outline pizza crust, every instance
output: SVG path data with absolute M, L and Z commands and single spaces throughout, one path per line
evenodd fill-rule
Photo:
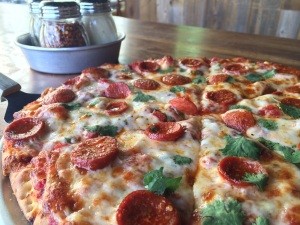
M 31 168 L 29 167 L 25 167 L 19 170 L 20 171 L 10 173 L 9 177 L 13 191 L 14 195 L 15 195 L 19 205 L 25 216 L 27 220 L 32 221 L 33 221 L 39 212 L 38 204 L 37 199 L 35 196 L 34 191 L 30 177 Z

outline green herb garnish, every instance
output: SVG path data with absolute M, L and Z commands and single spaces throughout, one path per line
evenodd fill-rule
M 151 96 L 152 95 L 147 95 L 139 91 L 133 100 L 133 101 L 138 102 L 147 102 L 151 100 L 155 100 L 155 97 Z
M 240 203 L 237 201 L 231 198 L 227 199 L 229 200 L 216 200 L 213 202 L 209 204 L 204 208 L 202 210 L 200 215 L 203 221 L 202 220 L 202 225 L 242 225 L 245 217 L 245 214 Z
M 206 78 L 202 76 L 198 76 L 192 80 L 192 83 L 197 84 L 199 84 L 204 83 L 202 84 L 206 83 Z
M 181 92 L 185 92 L 185 87 L 179 86 L 174 86 L 169 90 L 174 93 Z
M 262 119 L 258 119 L 258 124 L 263 127 L 269 130 L 276 130 L 278 129 L 278 125 L 275 121 L 264 119 L 260 118 Z
M 247 79 L 252 82 L 262 81 L 273 77 L 275 74 L 276 73 L 275 70 L 270 70 L 272 71 L 267 71 L 263 73 L 248 74 L 246 77 L 246 79 Z
M 159 170 L 155 170 L 151 171 L 146 174 L 145 175 L 143 181 L 146 189 L 157 194 L 161 195 L 174 192 L 179 186 L 181 181 L 182 177 L 173 178 L 171 177 L 167 177 L 163 175 L 163 168 L 162 166 Z
M 176 154 L 173 158 L 173 162 L 174 160 L 175 164 L 180 165 L 190 164 L 192 161 L 192 159 L 188 157 L 177 155 Z
M 157 72 L 163 74 L 170 73 L 174 71 L 174 67 L 168 67 L 170 68 L 163 70 L 161 69 Z
M 261 138 L 258 139 L 258 141 L 269 149 L 272 150 L 276 151 L 280 153 L 284 156 L 285 160 L 291 163 L 295 164 L 299 164 L 300 162 L 300 151 L 294 149 L 290 147 L 281 145 L 281 144 L 267 140 L 261 137 Z
M 229 135 L 228 134 L 225 138 L 226 142 L 227 142 L 225 148 L 219 150 L 226 156 L 232 156 L 245 157 L 253 159 L 258 159 L 260 155 L 261 150 L 260 149 L 254 141 L 249 140 L 242 136 L 238 136 L 237 138 L 234 138 Z
M 254 225 L 269 225 L 270 223 L 268 219 L 260 216 L 258 217 L 257 217 L 255 222 L 251 224 Z
M 241 105 L 231 105 L 229 109 L 231 110 L 234 109 L 242 109 L 252 112 L 251 108 L 247 106 Z
M 285 104 L 280 103 L 280 107 L 285 114 L 295 119 L 299 119 L 300 117 L 300 108 L 293 106 Z
M 79 109 L 82 105 L 79 103 L 63 103 L 65 104 L 61 104 L 68 110 L 70 110 L 70 111 Z
M 256 174 L 246 173 L 243 178 L 243 180 L 249 183 L 255 184 L 260 191 L 263 191 L 265 187 L 267 184 L 268 180 L 268 176 L 266 174 L 260 173 Z
M 116 135 L 118 131 L 118 127 L 110 125 L 104 126 L 97 125 L 93 126 L 88 126 L 84 127 L 84 129 L 90 132 L 98 133 L 99 134 L 103 136 L 109 136 L 113 137 L 116 136 Z

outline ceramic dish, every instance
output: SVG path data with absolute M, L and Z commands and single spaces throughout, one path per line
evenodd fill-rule
M 88 67 L 93 67 L 98 66 L 104 63 L 117 63 L 121 44 L 125 37 L 125 33 L 118 33 L 118 40 L 113 42 L 101 45 L 96 45 L 80 47 L 60 48 L 46 48 L 34 46 L 32 44 L 28 33 L 18 36 L 16 40 L 16 44 L 20 47 L 28 62 L 31 68 L 38 71 L 46 73 L 61 74 L 71 74 L 80 73 L 84 69 Z

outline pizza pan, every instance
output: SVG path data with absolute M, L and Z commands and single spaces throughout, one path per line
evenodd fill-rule
M 13 193 L 8 177 L 4 177 L 2 173 L 2 169 L 1 169 L 0 176 L 1 181 L 0 190 L 0 224 L 3 225 L 30 225 L 30 224 L 25 218 L 21 210 L 20 209 L 16 199 Z M 1 139 L 0 142 L 0 149 L 2 153 L 2 145 L 3 139 Z M 2 168 L 2 154 L 1 152 L 0 161 L 0 167 Z
M 80 47 L 56 48 L 46 48 L 34 46 L 31 42 L 29 33 L 18 36 L 15 42 L 21 49 L 27 60 L 31 68 L 38 71 L 46 73 L 59 74 L 71 74 L 80 73 L 84 69 L 88 67 L 93 67 L 98 66 L 104 63 L 118 63 L 118 60 L 121 43 L 125 38 L 125 33 L 118 33 L 118 39 L 113 42 L 105 44 Z

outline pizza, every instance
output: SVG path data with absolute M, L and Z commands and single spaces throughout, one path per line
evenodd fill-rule
M 162 58 L 135 61 L 129 65 L 107 64 L 83 70 L 80 75 L 68 80 L 59 87 L 46 89 L 37 100 L 27 105 L 20 111 L 15 113 L 13 122 L 8 125 L 4 133 L 2 155 L 3 174 L 9 177 L 14 194 L 27 220 L 36 225 L 181 225 L 185 224 L 222 225 L 260 225 L 277 224 L 300 225 L 300 70 L 265 61 L 253 61 L 242 57 L 226 59 L 216 58 L 174 58 L 166 56 Z

